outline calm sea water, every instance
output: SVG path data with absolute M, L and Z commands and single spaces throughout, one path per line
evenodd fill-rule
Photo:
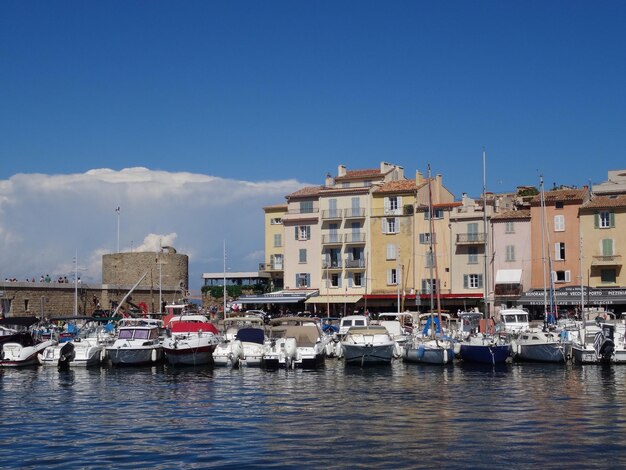
M 625 468 L 626 462 L 626 367 L 520 364 L 510 364 L 497 369 L 469 367 L 464 363 L 444 368 L 394 362 L 391 367 L 347 367 L 340 361 L 330 358 L 320 371 L 268 371 L 253 369 L 172 368 L 167 366 L 140 368 L 110 368 L 62 371 L 51 368 L 0 371 L 0 467 L 31 468 L 401 468 Z

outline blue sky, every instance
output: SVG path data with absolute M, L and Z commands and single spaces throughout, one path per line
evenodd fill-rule
M 16 174 L 75 175 L 106 167 L 116 172 L 140 166 L 160 173 L 205 175 L 231 181 L 233 189 L 246 182 L 277 182 L 276 188 L 322 183 L 326 172 L 336 173 L 338 163 L 351 168 L 373 168 L 383 160 L 405 166 L 407 176 L 430 165 L 454 194 L 478 195 L 482 188 L 482 150 L 487 149 L 487 189 L 496 192 L 538 182 L 541 173 L 547 183 L 579 185 L 605 180 L 609 169 L 626 168 L 626 2 L 537 1 L 236 1 L 106 1 L 0 1 L 0 182 L 9 182 Z M 219 271 L 215 256 L 198 247 L 198 271 Z M 216 220 L 212 229 L 216 236 L 202 240 L 203 245 L 222 245 L 212 238 L 231 238 L 226 220 Z M 256 233 L 246 242 L 256 254 L 263 245 L 258 213 L 247 225 Z M 154 223 L 143 235 L 176 233 L 181 242 L 186 231 Z M 237 271 L 257 268 L 245 253 L 232 256 Z M 258 204 L 281 201 L 284 194 L 272 193 L 258 200 Z M 105 242 L 95 241 L 82 249 L 91 252 Z

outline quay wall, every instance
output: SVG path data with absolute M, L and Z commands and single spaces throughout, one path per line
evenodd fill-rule
M 74 315 L 75 284 L 27 282 L 0 282 L 0 305 L 5 316 L 35 316 L 41 318 L 61 317 Z M 133 287 L 134 283 L 125 285 L 119 284 L 112 285 L 104 284 L 79 284 L 76 290 L 77 304 L 78 316 L 91 315 L 97 308 L 106 309 L 112 309 L 115 304 L 121 301 L 128 291 Z M 143 302 L 147 305 L 150 312 L 159 312 L 159 289 L 138 286 L 131 294 L 131 301 L 136 305 Z M 180 289 L 165 288 L 161 289 L 161 299 L 166 302 L 171 302 L 180 298 Z

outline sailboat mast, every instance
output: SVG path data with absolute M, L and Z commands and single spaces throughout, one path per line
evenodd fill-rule
M 488 275 L 488 254 L 487 250 L 488 246 L 487 213 L 486 188 L 486 153 L 483 148 L 483 213 L 484 239 L 484 290 L 485 318 L 490 318 L 489 309 L 488 288 L 489 290 Z
M 541 220 L 541 230 L 542 238 L 541 247 L 542 259 L 543 273 L 544 295 L 544 318 L 547 323 L 548 308 L 547 301 L 547 286 L 546 263 L 546 231 L 545 208 L 544 191 L 543 178 L 541 174 L 540 179 L 540 198 Z
M 433 298 L 433 291 L 436 285 L 439 281 L 437 257 L 436 250 L 436 246 L 434 243 L 434 222 L 432 197 L 431 174 L 430 163 L 428 166 L 428 179 L 429 201 L 429 229 L 430 253 L 431 261 L 430 266 L 431 288 L 431 293 L 430 297 L 431 305 L 431 335 L 435 337 L 436 327 L 432 324 Z M 436 287 L 437 307 L 437 315 L 440 328 L 442 324 L 441 315 L 441 303 L 439 286 Z M 435 276 L 433 281 L 433 268 Z

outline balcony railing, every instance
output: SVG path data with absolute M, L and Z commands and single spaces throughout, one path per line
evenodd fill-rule
M 345 267 L 349 269 L 361 269 L 365 268 L 365 260 L 363 259 L 355 259 L 347 258 L 345 261 Z
M 345 235 L 345 243 L 365 243 L 366 235 L 365 233 L 359 232 L 353 232 Z
M 330 260 L 326 258 L 322 258 L 322 268 L 325 269 L 341 269 L 342 267 L 342 261 L 339 259 L 332 259 Z
M 366 208 L 351 208 L 347 209 L 344 209 L 344 217 L 347 218 L 364 218 L 366 214 L 365 209 Z
M 339 209 L 332 209 L 328 210 L 323 210 L 321 214 L 322 219 L 341 219 L 342 215 L 342 211 Z
M 341 244 L 343 241 L 343 235 L 341 234 L 323 234 L 322 237 L 322 244 Z
M 621 259 L 621 255 L 603 255 L 599 256 L 593 256 L 592 266 L 620 266 L 622 263 Z
M 279 271 L 283 270 L 283 263 L 260 263 L 259 266 L 259 271 Z
M 457 244 L 484 244 L 486 239 L 485 233 L 462 233 L 457 235 L 456 240 Z

